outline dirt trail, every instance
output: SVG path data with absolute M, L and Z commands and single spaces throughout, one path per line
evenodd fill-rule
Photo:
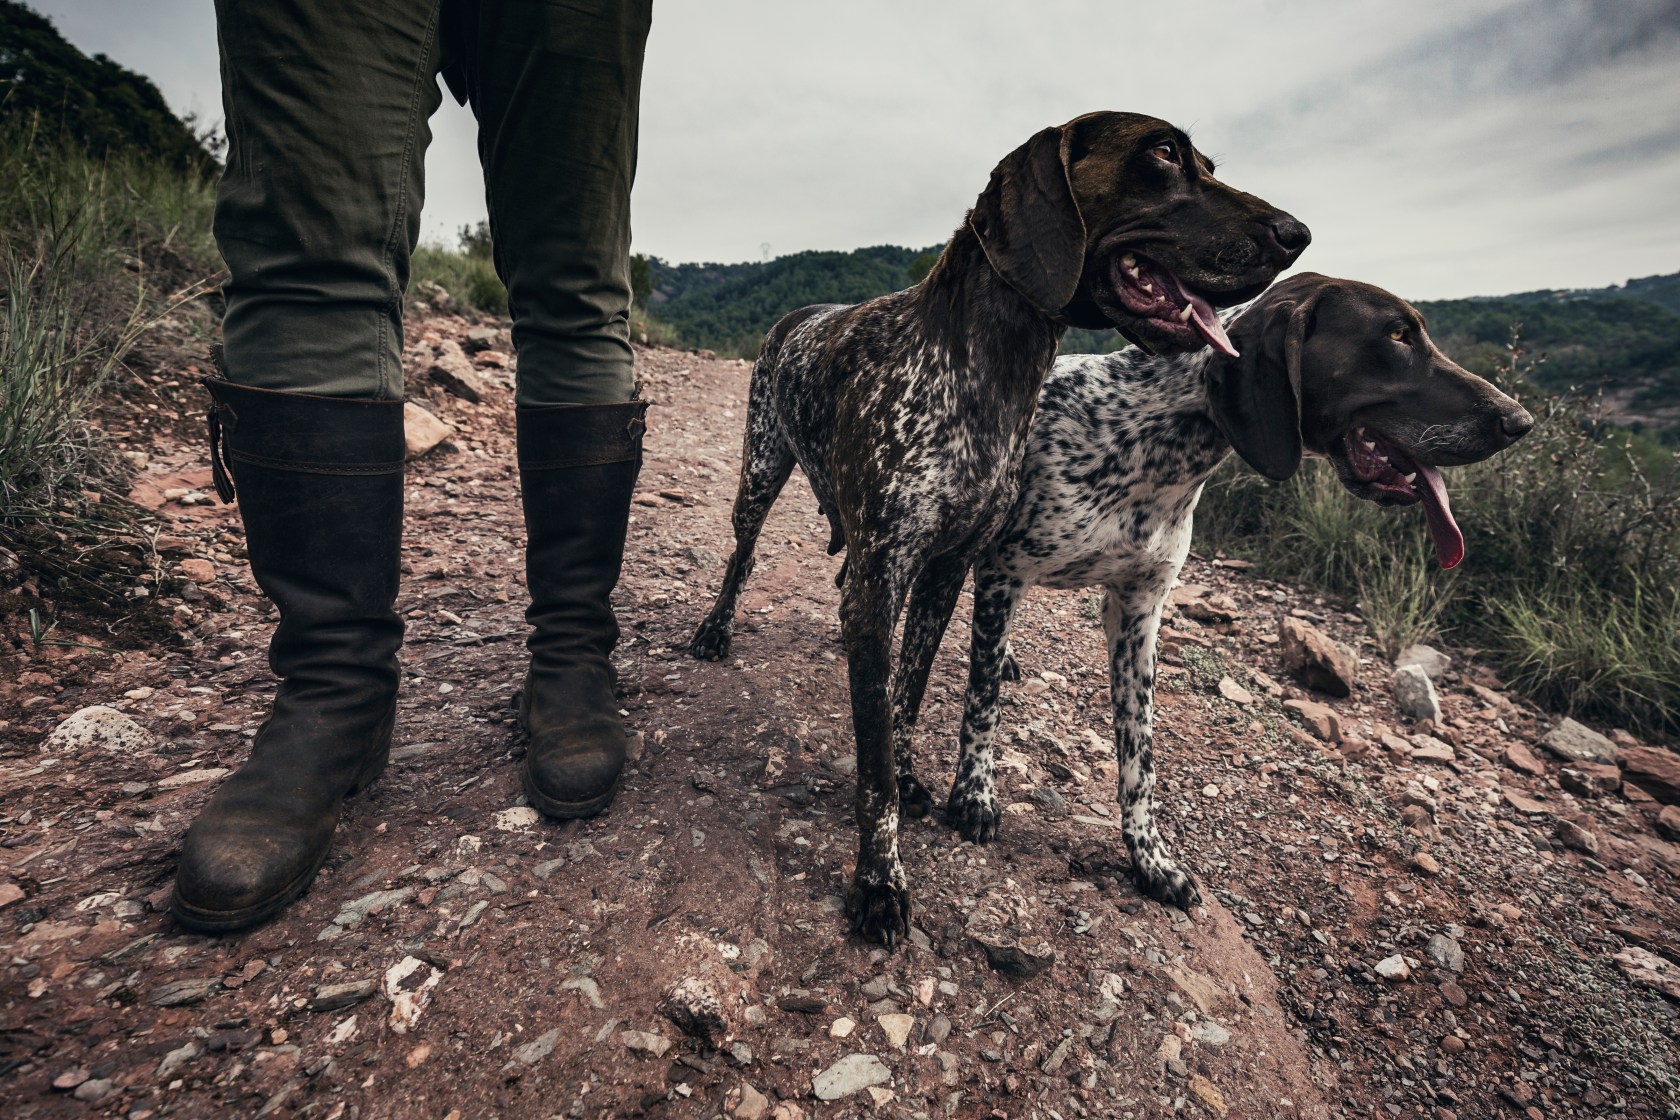
M 1005 828 L 995 845 L 975 849 L 934 819 L 905 828 L 918 929 L 896 955 L 848 940 L 839 904 L 854 849 L 851 740 L 826 524 L 796 477 L 767 525 L 730 663 L 697 664 L 683 652 L 725 558 L 748 366 L 664 349 L 639 354 L 653 413 L 620 598 L 623 705 L 643 739 L 618 800 L 597 820 L 554 826 L 520 804 L 513 709 L 524 630 L 511 406 L 496 350 L 476 358 L 491 391 L 475 405 L 421 383 L 435 347 L 468 326 L 447 316 L 421 325 L 409 354 L 418 399 L 457 430 L 410 469 L 403 609 L 410 623 L 397 747 L 384 778 L 349 806 L 333 856 L 311 892 L 277 922 L 220 941 L 181 933 L 162 914 L 180 835 L 222 771 L 239 765 L 272 690 L 260 651 L 272 617 L 241 564 L 236 516 L 192 492 L 209 481 L 200 446 L 160 443 L 134 496 L 165 517 L 163 593 L 181 645 L 113 656 L 13 643 L 18 678 L 0 692 L 0 1090 L 10 1115 L 410 1117 L 672 1116 L 1127 1117 L 1656 1117 L 1679 1109 L 1676 1008 L 1652 991 L 1680 960 L 1680 852 L 1653 829 L 1662 806 L 1611 768 L 1578 796 L 1532 742 L 1550 726 L 1469 670 L 1442 678 L 1444 721 L 1427 740 L 1393 710 L 1386 663 L 1366 644 L 1353 699 L 1336 702 L 1284 682 L 1274 635 L 1289 614 L 1357 644 L 1351 616 L 1224 563 L 1193 561 L 1164 643 L 1159 742 L 1163 829 L 1198 875 L 1209 905 L 1191 916 L 1160 909 L 1131 888 L 1115 824 L 1101 634 L 1087 595 L 1034 592 L 1014 641 L 1028 680 L 1005 688 Z M 966 598 L 931 682 L 918 743 L 931 786 L 949 782 L 963 677 Z M 103 703 L 136 721 L 128 739 L 42 744 L 61 719 Z M 1327 702 L 1341 722 L 1339 747 L 1293 725 L 1279 705 L 1292 697 Z M 1612 958 L 1631 944 L 1651 954 L 1644 987 Z

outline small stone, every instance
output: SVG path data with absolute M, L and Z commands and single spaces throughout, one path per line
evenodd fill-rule
M 1235 703 L 1246 706 L 1251 706 L 1257 702 L 1256 698 L 1229 676 L 1225 676 L 1218 682 L 1218 689 L 1221 695 Z
M 851 1017 L 842 1016 L 833 1021 L 828 1032 L 832 1038 L 841 1039 L 848 1037 L 852 1034 L 858 1024 Z
M 1457 752 L 1451 744 L 1433 736 L 1420 734 L 1412 737 L 1414 746 L 1410 756 L 1413 761 L 1449 764 L 1456 760 Z
M 1409 861 L 1411 867 L 1421 873 L 1430 877 L 1439 876 L 1442 871 L 1442 866 L 1434 856 L 1424 851 L 1419 851 L 1412 854 Z
M 703 1039 L 726 1032 L 726 1024 L 722 1001 L 711 985 L 697 977 L 687 977 L 674 986 L 667 994 L 660 1007 L 662 1014 L 686 1034 Z
M 170 790 L 222 779 L 231 773 L 231 769 L 220 767 L 205 767 L 178 772 L 164 777 L 156 783 L 158 789 Z
M 203 1050 L 195 1043 L 190 1042 L 168 1052 L 163 1058 L 156 1072 L 156 1076 L 159 1081 L 168 1081 L 180 1067 L 203 1054 Z
M 111 1093 L 115 1084 L 113 1079 L 107 1078 L 85 1080 L 73 1092 L 75 1099 L 91 1103 L 99 1101 Z
M 493 825 L 498 831 L 513 832 L 528 829 L 537 824 L 541 818 L 538 810 L 527 806 L 517 806 L 499 811 L 494 815 Z
M 1221 1091 L 1206 1077 L 1198 1073 L 1190 1075 L 1187 1085 L 1188 1090 L 1195 1098 L 1217 1117 L 1225 1117 L 1228 1112 L 1228 1107 Z
M 1617 765 L 1609 763 L 1596 763 L 1584 762 L 1561 768 L 1558 777 L 1563 788 L 1579 796 L 1596 797 L 1616 794 L 1622 787 L 1622 771 Z
M 724 1106 L 729 1115 L 737 1120 L 763 1120 L 769 1110 L 770 1105 L 768 1099 L 749 1083 L 742 1081 L 732 1088 L 725 1098 Z
M 1664 807 L 1657 816 L 1655 823 L 1657 831 L 1672 840 L 1680 841 L 1680 806 L 1670 805 Z M 4 901 L 0 899 L 0 906 L 4 905 Z
M 371 979 L 352 981 L 319 986 L 310 1001 L 309 1008 L 317 1012 L 329 1012 L 343 1009 L 361 1002 L 378 990 L 378 981 Z
M 155 990 L 147 997 L 146 1002 L 156 1007 L 173 1007 L 186 1006 L 200 1002 L 221 986 L 218 979 L 205 977 L 180 980 L 166 984 Z
M 1519 742 L 1511 744 L 1501 753 L 1505 763 L 1514 769 L 1538 777 L 1544 777 L 1547 771 L 1544 763 L 1525 745 Z
M 1393 982 L 1404 981 L 1410 977 L 1411 971 L 1403 956 L 1399 954 L 1395 954 L 1380 961 L 1374 966 L 1374 970 L 1382 979 Z
M 514 1049 L 511 1054 L 516 1060 L 529 1065 L 534 1064 L 550 1055 L 554 1050 L 561 1031 L 555 1028 L 543 1033 L 535 1039 Z
M 386 971 L 383 981 L 383 991 L 392 1004 L 389 1021 L 392 1030 L 398 1034 L 404 1034 L 415 1025 L 431 1001 L 431 994 L 442 979 L 442 971 L 412 956 L 406 956 Z
M 1424 947 L 1424 954 L 1438 967 L 1456 973 L 1462 973 L 1464 965 L 1464 953 L 1460 944 L 1453 938 L 1438 932 L 1430 937 Z
M 407 459 L 412 460 L 425 455 L 454 433 L 454 427 L 413 402 L 405 402 L 403 412 L 404 428 Z
M 1431 680 L 1438 680 L 1451 668 L 1452 658 L 1431 646 L 1419 643 L 1411 645 L 1402 650 L 1395 662 L 1396 668 L 1407 665 L 1415 665 L 1422 669 Z
M 929 1007 L 933 1001 L 936 989 L 934 980 L 929 977 L 917 981 L 914 987 L 914 992 L 917 1002 L 925 1007 Z
M 1669 804 L 1680 804 L 1680 753 L 1668 749 L 1629 744 L 1620 751 L 1620 762 L 1625 772 L 1625 780 L 1635 783 L 1661 802 Z
M 1614 955 L 1613 959 L 1634 983 L 1653 989 L 1672 1001 L 1680 1001 L 1680 967 L 1638 946 L 1629 946 Z
M 942 1014 L 934 1017 L 925 1031 L 925 1037 L 927 1041 L 935 1045 L 942 1045 L 952 1032 L 953 1025 L 949 1018 Z
M 216 569 L 212 563 L 203 559 L 193 558 L 180 561 L 176 567 L 177 572 L 184 578 L 197 585 L 202 585 L 214 582 L 217 577 Z
M 620 1033 L 620 1042 L 631 1052 L 649 1058 L 661 1058 L 670 1048 L 672 1042 L 662 1036 L 649 1032 L 627 1030 Z
M 130 757 L 149 752 L 155 748 L 156 741 L 153 735 L 127 716 L 110 707 L 96 705 L 79 710 L 65 719 L 47 737 L 43 745 L 44 750 L 54 753 L 83 755 L 95 752 L 108 755 Z
M 883 1014 L 877 1017 L 877 1021 L 889 1043 L 897 1049 L 903 1049 L 915 1021 L 911 1015 L 900 1013 L 895 1014 Z
M 1029 952 L 1019 946 L 1005 943 L 991 943 L 976 937 L 974 942 L 981 947 L 991 968 L 1012 979 L 1025 980 L 1035 977 L 1050 967 L 1056 959 L 1055 951 L 1046 944 L 1038 947 L 1039 952 Z
M 1352 649 L 1336 641 L 1324 632 L 1297 618 L 1286 616 L 1280 622 L 1279 634 L 1282 663 L 1305 686 L 1338 697 L 1349 696 L 1357 677 L 1357 656 Z
M 1439 988 L 1440 993 L 1445 1002 L 1454 1008 L 1461 1009 L 1468 1004 L 1468 995 L 1462 986 L 1452 981 L 1448 981 L 1441 984 Z
M 465 355 L 461 346 L 453 340 L 444 340 L 438 346 L 433 364 L 428 371 L 429 378 L 451 394 L 474 403 L 482 403 L 492 392 L 491 384 Z
M 892 1090 L 879 1087 L 871 1086 L 866 1088 L 875 1109 L 879 1110 L 895 1098 L 895 1094 Z
M 76 1068 L 64 1072 L 56 1076 L 51 1083 L 52 1089 L 62 1092 L 69 1092 L 90 1078 L 86 1069 Z
M 404 1058 L 405 1065 L 411 1069 L 416 1069 L 431 1056 L 432 1048 L 430 1044 L 424 1042 L 417 1045 L 406 1054 Z
M 1457 1054 L 1463 1052 L 1466 1048 L 1466 1042 L 1454 1035 L 1447 1035 L 1441 1040 L 1440 1047 L 1445 1054 Z
M 533 867 L 533 873 L 540 881 L 546 881 L 558 870 L 566 866 L 566 860 L 562 857 L 539 863 Z
M 1420 722 L 1426 720 L 1439 724 L 1443 717 L 1433 683 L 1425 671 L 1417 665 L 1404 665 L 1397 669 L 1393 676 L 1393 688 L 1397 707 L 1407 718 Z
M 1618 758 L 1617 748 L 1609 739 L 1572 719 L 1566 717 L 1540 739 L 1540 745 L 1556 756 L 1574 762 L 1615 763 Z
M 1597 855 L 1600 849 L 1600 841 L 1595 833 L 1572 821 L 1565 819 L 1559 819 L 1554 826 L 1554 832 L 1560 842 L 1569 848 L 1591 855 Z
M 891 1080 L 891 1071 L 875 1055 L 855 1052 L 842 1058 L 815 1076 L 812 1087 L 813 1095 L 820 1100 L 829 1101 L 836 1100 L 869 1087 L 886 1083 Z
M 1549 813 L 1551 809 L 1546 804 L 1508 787 L 1500 786 L 1500 792 L 1503 798 L 1517 811 L 1529 815 L 1537 815 Z
M 1323 704 L 1310 700 L 1291 699 L 1283 701 L 1283 708 L 1311 731 L 1321 740 L 1338 744 L 1342 738 L 1342 727 L 1340 718 L 1334 710 Z
M 1220 1024 L 1212 1020 L 1202 1019 L 1191 1025 L 1189 1030 L 1193 1038 L 1204 1045 L 1215 1048 L 1222 1047 L 1231 1041 L 1232 1035 L 1230 1031 Z

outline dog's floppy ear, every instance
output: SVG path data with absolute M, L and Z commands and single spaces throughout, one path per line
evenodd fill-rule
M 1060 126 L 1042 130 L 999 162 L 967 220 L 993 269 L 1043 313 L 1054 315 L 1067 305 L 1074 296 L 1082 272 L 1086 229 L 1073 194 L 1068 171 L 1068 139 Z
M 1241 357 L 1229 358 L 1214 354 L 1206 368 L 1207 393 L 1212 416 L 1236 452 L 1261 475 L 1280 482 L 1297 472 L 1304 452 L 1301 425 L 1301 355 L 1311 326 L 1319 289 L 1290 281 L 1273 288 L 1231 324 L 1229 334 Z

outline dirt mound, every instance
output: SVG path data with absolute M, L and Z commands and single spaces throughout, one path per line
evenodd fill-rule
M 653 412 L 620 598 L 623 705 L 643 738 L 621 794 L 603 818 L 553 826 L 520 803 L 512 702 L 521 670 L 521 533 L 503 352 L 473 345 L 479 404 L 418 383 L 416 400 L 454 427 L 410 472 L 403 609 L 410 625 L 397 745 L 387 775 L 349 807 L 334 855 L 311 892 L 277 922 L 219 941 L 183 934 L 162 915 L 179 836 L 222 772 L 240 764 L 272 690 L 261 651 L 272 616 L 242 565 L 237 517 L 197 498 L 208 475 L 202 447 L 160 436 L 134 496 L 160 513 L 165 604 L 178 643 L 109 656 L 74 647 L 23 647 L 15 681 L 0 686 L 0 1089 L 21 1116 L 803 1116 L 1658 1117 L 1679 1107 L 1676 1009 L 1655 990 L 1680 957 L 1680 851 L 1653 831 L 1661 806 L 1615 767 L 1562 761 L 1534 746 L 1551 725 L 1472 669 L 1437 680 L 1444 721 L 1425 729 L 1395 713 L 1386 665 L 1347 614 L 1215 559 L 1193 561 L 1164 635 L 1158 738 L 1162 827 L 1200 880 L 1208 907 L 1188 916 L 1143 901 L 1130 884 L 1112 808 L 1115 775 L 1100 624 L 1089 594 L 1034 592 L 1014 633 L 1026 680 L 1007 686 L 999 753 L 1006 817 L 997 843 L 976 849 L 934 819 L 907 824 L 917 931 L 896 955 L 847 940 L 839 904 L 856 844 L 849 813 L 854 763 L 826 524 L 796 479 L 766 527 L 730 663 L 698 664 L 682 652 L 726 557 L 748 366 L 661 349 L 640 354 Z M 1280 666 L 1276 632 L 1285 615 L 1321 628 L 1361 654 L 1353 695 L 1341 701 L 1294 687 Z M 918 743 L 929 784 L 949 782 L 964 676 L 966 602 L 931 681 Z M 62 719 L 101 703 L 138 724 L 122 736 L 45 739 Z M 422 325 L 408 358 L 416 380 L 469 324 L 445 317 Z M 1308 720 L 1341 742 L 1325 742 L 1284 712 L 1287 699 Z

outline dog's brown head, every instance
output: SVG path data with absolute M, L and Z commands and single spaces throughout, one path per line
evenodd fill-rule
M 968 219 L 993 269 L 1040 310 L 1064 324 L 1097 329 L 1111 327 L 1152 352 L 1185 352 L 1209 343 L 1234 355 L 1214 311 L 1253 298 L 1300 255 L 1310 241 L 1309 230 L 1292 216 L 1214 179 L 1212 163 L 1195 150 L 1183 132 L 1163 120 L 1137 114 L 1100 111 L 1040 132 L 999 163 Z
M 1212 416 L 1240 456 L 1261 473 L 1277 481 L 1293 475 L 1306 451 L 1330 459 L 1343 485 L 1356 496 L 1388 505 L 1422 503 L 1440 563 L 1450 569 L 1463 558 L 1463 539 L 1453 519 L 1439 468 L 1478 462 L 1511 445 L 1531 429 L 1535 418 L 1514 399 L 1452 362 L 1434 345 L 1417 310 L 1400 298 L 1371 285 L 1306 272 L 1276 284 L 1231 324 L 1230 335 L 1242 357 L 1213 356 L 1206 371 Z

